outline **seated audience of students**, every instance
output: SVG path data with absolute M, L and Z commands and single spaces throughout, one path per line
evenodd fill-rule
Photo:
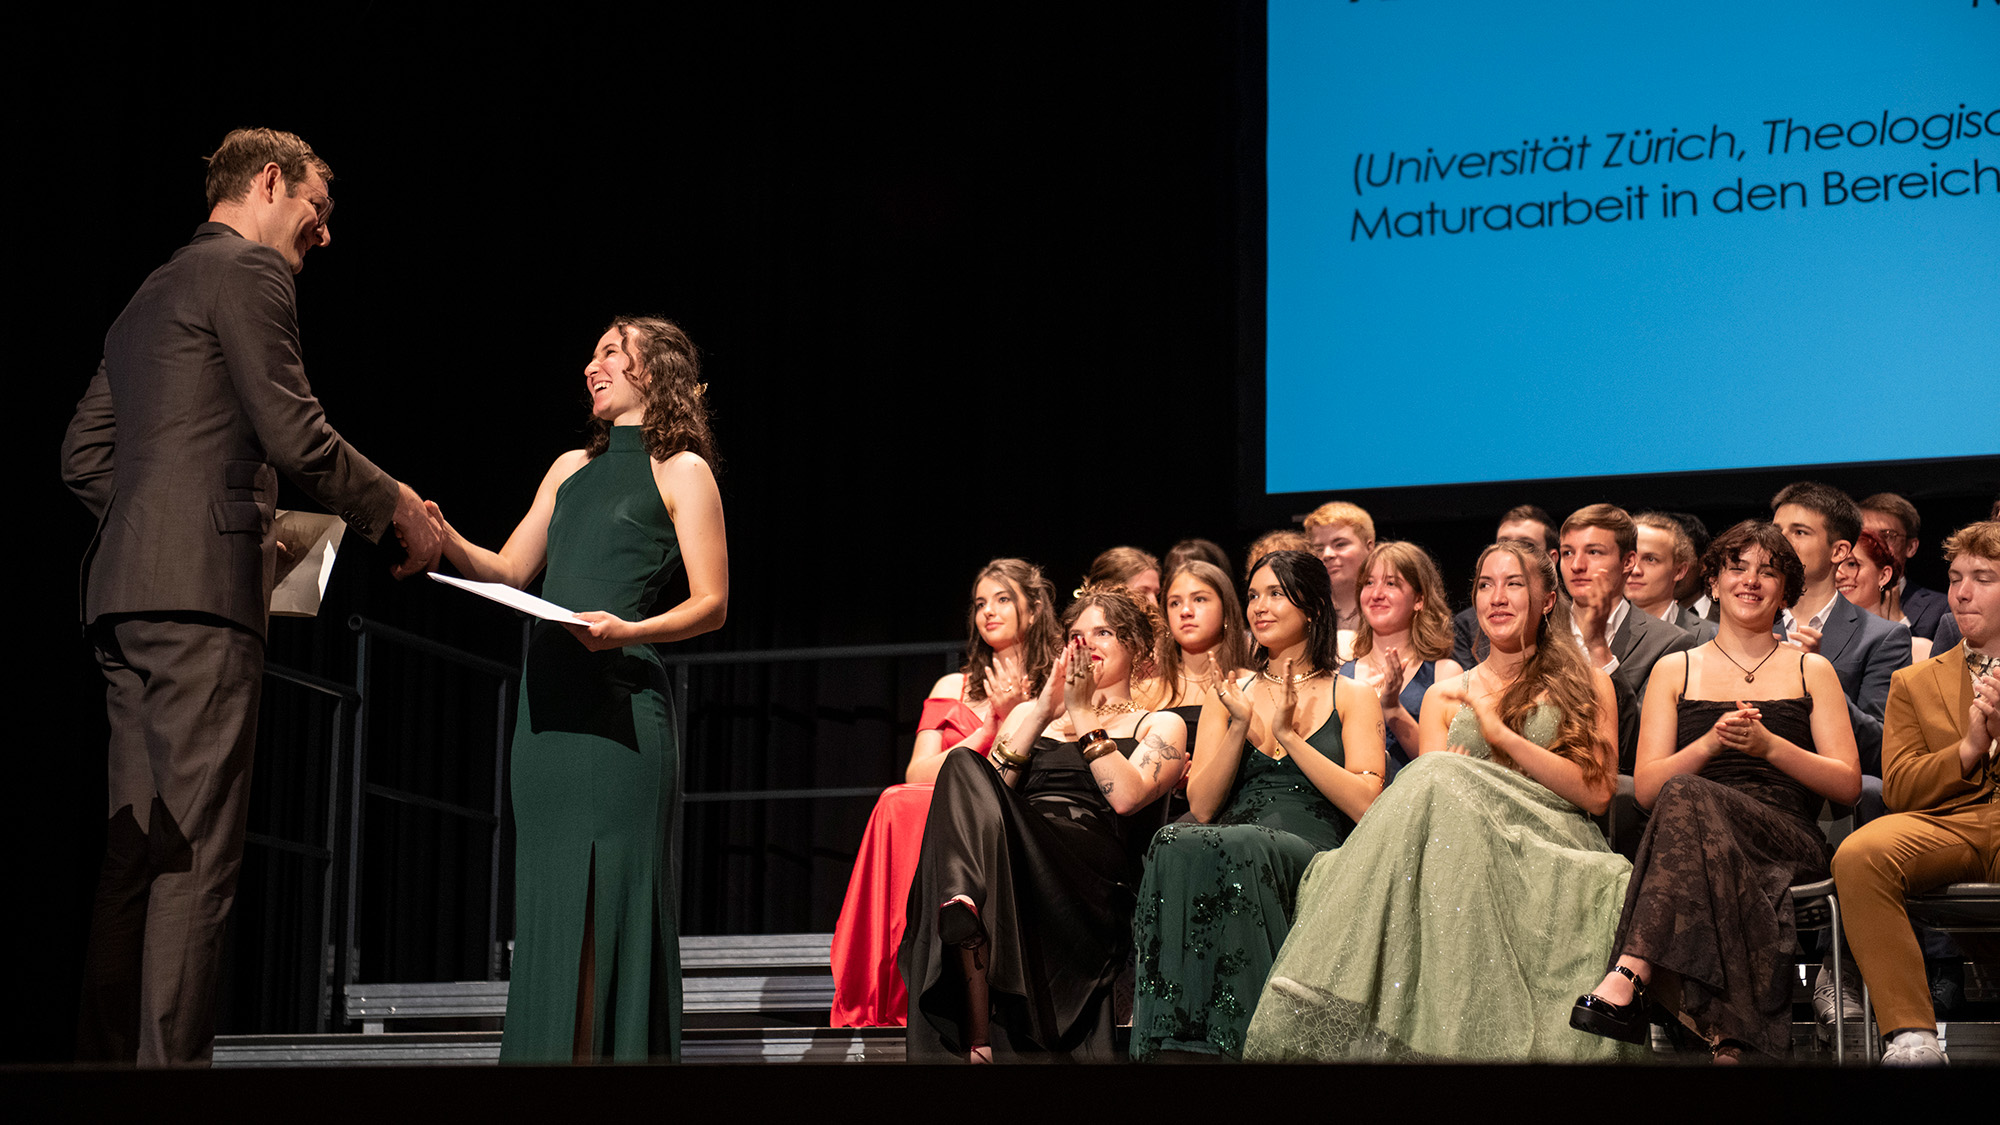
M 1590 818 L 1609 803 L 1615 770 L 1614 699 L 1610 679 L 1589 667 L 1573 641 L 1549 554 L 1510 538 L 1490 546 L 1479 560 L 1475 602 L 1492 651 L 1480 666 L 1433 686 L 1422 707 L 1418 758 L 1380 795 L 1342 846 L 1315 857 L 1300 884 L 1294 921 L 1252 1015 L 1243 1058 L 1256 1061 L 1431 1059 L 1514 1061 L 1586 1061 L 1636 1058 L 1637 1047 L 1571 1031 L 1568 1013 L 1577 994 L 1596 980 L 1607 955 L 1631 865 L 1611 851 Z
M 1856 540 L 1850 553 L 1835 568 L 1835 585 L 1841 595 L 1859 608 L 1891 622 L 1908 626 L 1913 623 L 1900 611 L 1898 589 L 1904 585 L 1904 560 L 1872 532 L 1864 530 Z M 1911 659 L 1914 664 L 1929 658 L 1932 650 L 1932 641 L 1913 632 L 1911 639 Z

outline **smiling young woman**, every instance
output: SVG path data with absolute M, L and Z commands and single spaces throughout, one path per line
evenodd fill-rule
M 1789 1052 L 1791 983 L 1779 962 L 1793 945 L 1791 886 L 1827 878 L 1830 849 L 1815 820 L 1823 800 L 1852 805 L 1863 785 L 1855 740 L 1838 674 L 1827 659 L 1782 645 L 1773 631 L 1779 612 L 1796 602 L 1805 586 L 1805 569 L 1778 526 L 1746 520 L 1714 539 L 1702 563 L 1722 608 L 1719 634 L 1696 650 L 1664 656 L 1654 668 L 1644 704 L 1635 778 L 1637 802 L 1653 812 L 1637 850 L 1609 971 L 1594 991 L 1577 999 L 1571 1025 L 1596 1034 L 1640 1043 L 1647 1035 L 1646 998 L 1649 992 L 1713 1045 L 1718 1061 L 1734 1061 L 1745 1051 L 1781 1059 Z
M 1454 678 L 1464 670 L 1450 655 L 1453 643 L 1450 615 L 1437 566 L 1426 551 L 1410 542 L 1386 541 L 1376 546 L 1361 571 L 1358 594 L 1362 620 L 1354 640 L 1354 658 L 1339 670 L 1376 694 L 1386 728 L 1386 761 L 1388 781 L 1414 757 L 1418 739 L 1418 723 L 1424 697 L 1434 683 Z
M 511 757 L 513 806 L 517 831 L 516 942 L 501 1055 L 504 1062 L 676 1059 L 681 1022 L 679 952 L 673 847 L 678 831 L 679 760 L 665 671 L 654 645 L 693 637 L 722 626 L 728 601 L 727 543 L 697 352 L 679 326 L 654 318 L 618 318 L 600 338 L 584 371 L 594 427 L 588 444 L 555 460 L 521 523 L 497 553 L 466 540 L 430 505 L 451 562 L 468 577 L 522 588 L 546 568 L 543 597 L 579 609 L 580 624 L 537 623 L 529 643 Z M 690 595 L 663 612 L 651 612 L 669 578 L 684 563 Z
M 1233 667 L 1218 668 L 1215 690 L 1205 702 L 1188 798 L 1197 823 L 1161 827 L 1148 851 L 1134 927 L 1138 958 L 1131 1051 L 1142 1062 L 1165 1052 L 1238 1056 L 1249 1014 L 1243 1003 L 1260 985 L 1291 923 L 1293 895 L 1300 875 L 1316 853 L 1339 845 L 1382 790 L 1383 728 L 1373 693 L 1336 674 L 1336 613 L 1324 567 L 1307 552 L 1283 551 L 1266 556 L 1250 577 L 1250 617 L 1257 650 L 1248 676 Z
M 1061 646 L 1052 586 L 1037 567 L 1021 559 L 1003 558 L 990 561 L 974 578 L 964 667 L 939 679 L 926 697 L 904 784 L 890 786 L 877 801 L 860 844 L 833 936 L 831 959 L 835 987 L 830 1026 L 903 1026 L 907 1019 L 907 993 L 896 960 L 906 924 L 908 900 L 932 800 L 934 780 L 948 752 L 962 746 L 983 755 L 1015 706 L 1040 690 Z
M 1572 1061 L 1634 1057 L 1621 1044 L 1574 1035 L 1566 1025 L 1576 982 L 1594 979 L 1605 955 L 1629 868 L 1586 814 L 1606 807 L 1615 763 L 1615 704 L 1609 679 L 1587 667 L 1558 598 L 1554 565 L 1545 551 L 1511 539 L 1489 547 L 1480 558 L 1474 605 L 1493 647 L 1479 667 L 1432 687 L 1422 706 L 1418 758 L 1388 787 L 1342 846 L 1317 856 L 1302 879 L 1294 924 L 1263 989 L 1248 1031 L 1244 1057 L 1258 1062 L 1426 1057 L 1463 1060 Z

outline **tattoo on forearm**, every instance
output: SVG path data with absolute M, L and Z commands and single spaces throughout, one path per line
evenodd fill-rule
M 1108 798 L 1112 793 L 1114 789 L 1114 781 L 1107 780 L 1100 783 L 1100 792 Z

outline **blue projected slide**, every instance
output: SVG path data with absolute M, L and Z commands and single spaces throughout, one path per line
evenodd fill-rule
M 1680 0 L 1672 4 L 1471 0 L 1271 0 L 1268 13 L 1266 491 L 1271 493 L 2000 454 L 2000 0 L 1821 0 L 1811 3 Z

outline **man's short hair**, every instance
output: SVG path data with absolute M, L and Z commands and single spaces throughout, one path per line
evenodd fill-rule
M 296 134 L 263 128 L 234 129 L 226 135 L 218 149 L 207 158 L 206 196 L 209 208 L 242 198 L 248 191 L 253 178 L 265 165 L 276 163 L 286 182 L 289 196 L 306 180 L 308 168 L 315 169 L 328 184 L 334 179 L 330 167 Z
M 1664 512 L 1648 511 L 1632 517 L 1634 525 L 1648 527 L 1668 533 L 1673 543 L 1673 562 L 1676 567 L 1692 566 L 1698 556 L 1695 547 L 1685 527 L 1678 519 Z
M 1310 538 L 1298 530 L 1286 528 L 1268 532 L 1254 540 L 1246 551 L 1246 576 L 1254 572 L 1257 564 L 1264 556 L 1279 550 L 1298 550 L 1312 553 L 1314 548 Z
M 1532 504 L 1523 504 L 1510 509 L 1502 517 L 1500 521 L 1501 526 L 1514 522 L 1527 521 L 1537 522 L 1544 528 L 1545 548 L 1554 553 L 1559 547 L 1557 532 L 1557 521 L 1544 509 Z
M 1779 507 L 1796 504 L 1822 516 L 1830 541 L 1854 543 L 1862 529 L 1861 508 L 1845 492 L 1825 484 L 1807 481 L 1790 484 L 1776 494 L 1771 501 L 1771 510 L 1774 516 Z
M 1991 560 L 2000 561 L 2000 520 L 1988 520 L 1973 523 L 1961 528 L 1944 540 L 1943 547 L 1947 563 L 1955 562 L 1959 556 L 1968 554 Z
M 1572 513 L 1561 525 L 1559 536 L 1566 536 L 1570 530 L 1581 528 L 1601 528 L 1611 531 L 1621 556 L 1637 551 L 1637 525 L 1626 511 L 1612 504 L 1601 503 L 1587 506 Z
M 1860 502 L 1859 506 L 1864 512 L 1871 511 L 1893 517 L 1901 524 L 1905 534 L 1911 538 L 1918 538 L 1920 531 L 1920 519 L 1917 509 L 1906 499 L 1898 494 L 1882 492 L 1870 496 Z
M 1321 505 L 1304 518 L 1303 527 L 1308 531 L 1321 526 L 1349 525 L 1355 528 L 1364 540 L 1372 544 L 1375 540 L 1375 527 L 1371 516 L 1365 510 L 1354 504 L 1342 501 L 1333 501 Z

